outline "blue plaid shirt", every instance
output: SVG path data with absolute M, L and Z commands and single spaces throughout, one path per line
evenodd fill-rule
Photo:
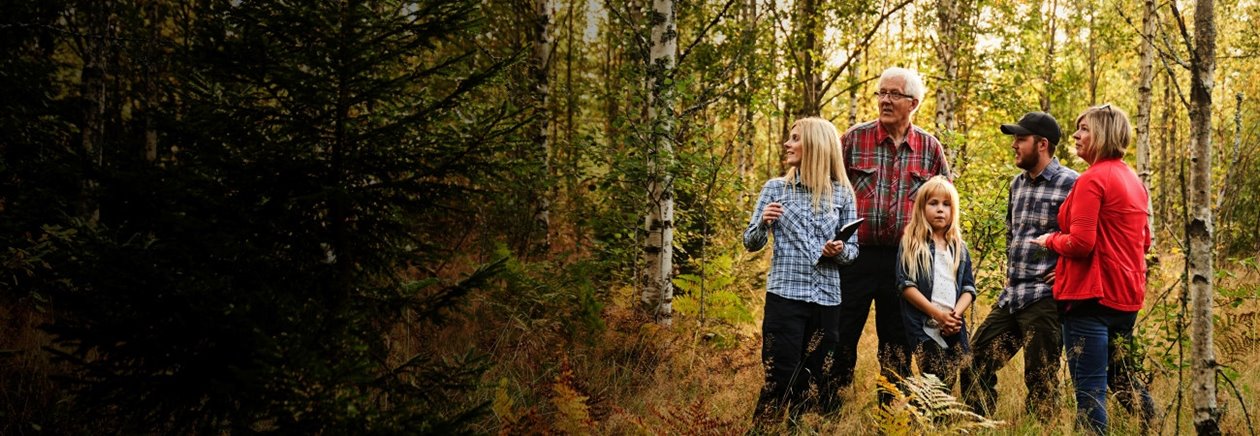
M 1054 270 L 1058 256 L 1053 252 L 1034 245 L 1030 241 L 1043 234 L 1060 230 L 1057 217 L 1060 206 L 1079 177 L 1079 173 L 1058 163 L 1056 158 L 1035 178 L 1030 178 L 1026 172 L 1017 175 L 1011 183 L 1007 210 L 1007 284 L 998 299 L 998 306 L 1013 312 L 1020 310 L 1039 300 L 1052 297 L 1052 286 L 1045 282 L 1044 275 Z
M 847 240 L 841 253 L 831 258 L 822 257 L 823 245 L 832 239 L 841 226 L 856 219 L 856 209 L 852 193 L 838 183 L 834 184 L 833 196 L 830 203 L 824 198 L 819 212 L 813 210 L 811 195 L 801 183 L 790 185 L 781 177 L 766 182 L 762 189 L 755 209 L 743 236 L 744 247 L 750 251 L 760 250 L 767 243 L 769 234 L 774 234 L 773 252 L 767 287 L 767 291 L 785 298 L 828 306 L 839 305 L 841 301 L 839 265 L 851 263 L 858 255 L 858 246 L 856 233 Z M 764 226 L 761 217 L 766 206 L 776 201 L 783 206 L 784 214 L 770 226 Z

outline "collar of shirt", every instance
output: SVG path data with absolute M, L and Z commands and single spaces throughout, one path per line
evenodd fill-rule
M 1028 181 L 1034 183 L 1038 183 L 1044 181 L 1052 181 L 1059 176 L 1063 168 L 1061 164 L 1059 163 L 1057 158 L 1052 157 L 1051 161 L 1047 165 L 1037 177 L 1032 177 L 1026 172 L 1023 173 L 1024 178 Z
M 922 147 L 920 138 L 915 133 L 914 125 L 911 123 L 907 125 L 906 134 L 903 140 L 915 153 L 921 152 Z M 876 121 L 876 144 L 882 144 L 887 140 L 891 143 L 891 136 L 885 129 L 884 125 L 877 120 Z M 894 144 L 894 146 L 900 146 L 900 144 Z

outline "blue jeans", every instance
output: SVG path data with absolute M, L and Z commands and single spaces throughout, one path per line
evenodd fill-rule
M 1144 420 L 1153 415 L 1153 400 L 1143 384 L 1132 375 L 1134 368 L 1123 368 L 1132 358 L 1124 355 L 1127 349 L 1125 343 L 1132 341 L 1132 333 L 1137 314 L 1129 313 L 1073 315 L 1070 311 L 1061 315 L 1063 326 L 1063 336 L 1069 370 L 1074 385 L 1077 404 L 1077 425 L 1105 435 L 1108 429 L 1107 392 L 1109 385 L 1120 394 L 1130 393 L 1135 396 Z M 1127 386 L 1117 386 L 1116 382 L 1123 382 Z M 1133 407 L 1126 403 L 1125 407 Z

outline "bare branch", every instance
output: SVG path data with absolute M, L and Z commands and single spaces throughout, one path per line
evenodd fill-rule
M 1193 41 L 1188 31 L 1185 23 L 1176 4 L 1176 1 L 1169 1 L 1168 4 L 1178 26 L 1188 53 L 1193 57 L 1195 51 Z
M 1189 112 L 1190 104 L 1183 92 L 1177 79 L 1174 71 L 1169 63 L 1169 59 L 1162 56 L 1160 58 L 1169 77 L 1169 83 L 1171 83 L 1175 89 L 1178 98 L 1186 109 Z
M 736 90 L 743 83 L 742 81 L 737 83 L 725 90 L 696 103 L 685 109 L 683 111 L 680 115 L 685 116 L 689 115 L 710 105 L 723 97 L 727 96 Z
M 793 44 L 788 43 L 784 45 L 788 48 L 789 57 L 792 59 L 795 69 L 800 70 L 803 61 L 799 58 Z M 783 21 L 781 17 L 778 8 L 775 7 L 771 9 L 774 15 L 774 20 L 780 31 L 782 31 L 786 38 L 789 33 L 783 25 Z
M 820 90 L 820 95 L 825 95 L 851 63 L 856 59 L 869 44 L 870 40 L 887 19 L 893 14 L 913 2 L 913 0 L 902 0 L 901 2 L 882 14 L 863 37 L 855 50 L 848 56 L 842 64 L 833 71 L 831 76 Z
M 879 76 L 875 75 L 851 84 L 847 87 L 839 90 L 820 104 L 820 107 L 824 107 L 838 97 L 846 92 L 851 91 L 879 78 Z
M 736 0 L 728 0 L 719 13 L 696 35 L 694 40 L 687 46 L 679 56 L 677 64 L 681 65 L 693 48 L 700 43 L 709 31 L 722 20 Z
M 1164 47 L 1168 48 L 1165 50 L 1157 44 L 1153 34 L 1149 37 L 1142 32 L 1125 12 L 1124 8 L 1118 3 L 1116 3 L 1116 10 L 1133 31 L 1145 40 L 1147 40 L 1160 56 L 1171 60 L 1184 68 L 1189 69 L 1190 67 L 1188 63 L 1177 55 L 1172 48 L 1166 32 L 1161 31 L 1159 32 L 1163 38 Z M 1163 26 L 1162 20 L 1158 18 L 1158 13 L 1157 11 L 1155 21 L 1162 30 Z
M 616 4 L 610 0 L 605 0 L 605 8 L 619 20 L 630 24 L 632 29 L 638 29 L 639 27 L 634 21 L 627 18 L 614 6 Z M 639 47 L 640 51 L 645 53 L 649 51 L 650 43 L 639 31 L 633 32 L 634 37 L 634 41 Z

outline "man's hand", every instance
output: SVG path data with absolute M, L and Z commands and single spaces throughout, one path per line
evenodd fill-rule
M 1052 270 L 1048 272 L 1043 276 L 1043 280 L 1046 284 L 1053 285 L 1055 277 L 1055 273 L 1054 270 Z

